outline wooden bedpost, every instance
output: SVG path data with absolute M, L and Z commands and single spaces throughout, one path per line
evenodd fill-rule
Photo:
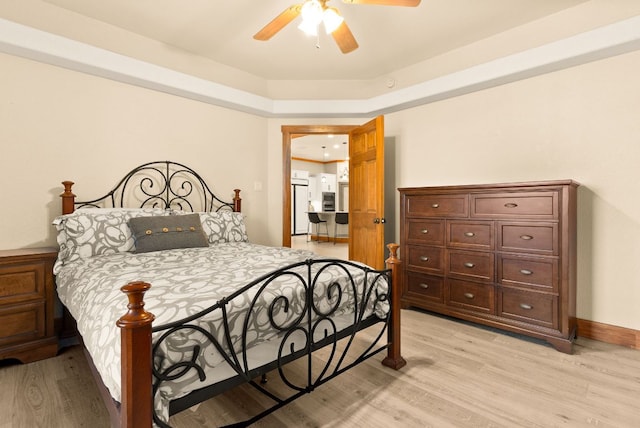
M 241 190 L 239 189 L 234 189 L 235 194 L 233 199 L 233 203 L 234 209 L 233 207 L 234 212 L 241 212 L 241 199 L 239 195 Z
M 69 181 L 63 181 L 62 183 L 64 187 L 64 192 L 60 196 L 62 199 L 62 214 L 69 214 L 74 212 L 74 204 L 76 195 L 72 193 L 72 187 L 75 182 Z
M 120 420 L 122 428 L 150 428 L 152 424 L 153 407 L 152 386 L 151 326 L 154 319 L 154 315 L 144 310 L 144 293 L 151 287 L 149 283 L 139 281 L 129 283 L 121 288 L 121 291 L 127 295 L 129 302 L 127 306 L 129 311 L 115 323 L 121 330 L 121 395 Z
M 388 338 L 389 346 L 387 356 L 382 362 L 382 364 L 397 370 L 406 365 L 406 361 L 401 355 L 401 336 L 400 311 L 401 307 L 400 303 L 401 287 L 402 287 L 401 280 L 402 276 L 401 268 L 402 262 L 397 256 L 398 244 L 392 243 L 387 245 L 390 252 L 390 257 L 386 260 L 387 268 L 391 269 L 392 286 L 391 293 L 391 315 L 388 327 Z

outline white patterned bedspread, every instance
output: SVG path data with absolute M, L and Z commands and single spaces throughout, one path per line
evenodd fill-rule
M 145 295 L 145 309 L 155 315 L 155 327 L 196 313 L 216 303 L 253 280 L 278 268 L 314 257 L 313 253 L 306 251 L 262 246 L 243 242 L 219 244 L 205 248 L 181 249 L 138 254 L 124 253 L 86 258 L 65 265 L 57 273 L 57 288 L 60 299 L 77 321 L 78 329 L 104 383 L 115 400 L 120 401 L 120 331 L 114 324 L 126 311 L 126 297 L 119 288 L 131 281 L 145 281 L 153 285 Z M 165 385 L 156 397 L 156 409 L 163 420 L 168 418 L 168 401 L 207 384 L 198 383 L 195 369 L 192 374 L 171 385 Z M 228 307 L 234 348 L 238 349 L 244 314 L 256 292 L 250 292 L 230 302 Z M 266 309 L 252 315 L 250 325 L 251 335 L 247 339 L 247 345 L 260 343 L 278 334 L 269 325 Z M 295 303 L 295 296 L 300 294 L 293 277 L 287 277 L 270 286 L 275 291 L 262 293 L 271 301 L 278 296 L 284 295 Z M 172 360 L 179 361 L 183 353 L 192 352 L 193 343 L 199 341 L 184 333 L 181 341 L 166 346 L 164 367 Z M 219 353 L 207 350 L 199 359 L 199 364 L 206 368 L 222 365 L 228 367 Z M 219 328 L 220 310 L 205 323 L 210 323 L 207 327 L 219 340 L 223 339 Z M 299 313 L 293 304 L 287 313 L 276 317 L 276 321 L 285 324 L 291 321 L 292 314 Z M 333 283 L 338 272 L 326 272 L 326 284 Z M 353 297 L 343 297 L 344 305 L 353 305 Z M 329 308 L 332 304 L 324 298 L 326 304 L 321 310 Z M 314 293 L 327 293 L 326 289 L 318 288 Z M 206 383 L 213 383 L 216 377 L 210 377 Z M 160 333 L 154 333 L 154 342 Z

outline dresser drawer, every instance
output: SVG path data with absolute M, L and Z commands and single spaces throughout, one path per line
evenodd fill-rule
M 503 288 L 498 291 L 498 315 L 507 318 L 554 329 L 558 329 L 558 298 L 550 294 Z
M 487 193 L 471 194 L 471 217 L 498 217 L 502 218 L 517 217 L 524 217 L 540 219 L 558 219 L 558 193 L 554 191 L 547 191 L 545 192 L 524 192 L 502 193 Z
M 495 289 L 493 285 L 472 282 L 453 279 L 447 279 L 448 288 L 447 299 L 447 305 L 493 314 L 495 311 Z
M 486 281 L 493 281 L 494 275 L 494 254 L 486 252 L 478 252 L 450 250 L 448 253 L 448 275 Z
M 0 346 L 37 339 L 45 336 L 45 301 L 19 305 L 15 305 L 4 307 L 0 309 Z
M 465 248 L 483 250 L 492 250 L 494 247 L 494 222 L 460 221 L 451 220 L 447 222 L 447 246 L 454 248 Z
M 444 246 L 445 228 L 445 222 L 442 220 L 418 220 L 412 219 L 407 222 L 407 243 L 412 244 L 420 244 Z
M 524 287 L 536 289 L 548 292 L 558 292 L 559 273 L 558 266 L 558 260 L 554 258 L 541 258 L 499 254 L 497 261 L 497 282 L 503 285 Z
M 498 225 L 498 251 L 515 252 L 523 252 L 547 255 L 558 255 L 558 227 L 557 223 L 518 223 L 500 222 Z
M 444 248 L 409 245 L 407 248 L 408 253 L 406 257 L 408 266 L 411 269 L 417 268 L 421 270 L 428 271 L 438 274 L 442 274 L 444 271 Z
M 443 290 L 444 278 L 410 271 L 407 274 L 407 295 L 410 297 L 415 297 L 438 303 L 443 303 Z
M 406 198 L 406 217 L 468 217 L 468 194 L 461 194 L 459 195 L 408 195 Z
M 0 304 L 8 304 L 36 299 L 43 299 L 45 292 L 44 287 L 45 267 L 44 263 L 26 263 L 14 265 L 0 265 Z

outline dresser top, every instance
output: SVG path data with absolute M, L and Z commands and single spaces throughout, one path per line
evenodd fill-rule
M 40 247 L 36 248 L 26 248 L 20 249 L 0 250 L 0 258 L 10 257 L 25 256 L 46 256 L 53 257 L 57 256 L 58 250 L 56 247 Z
M 431 186 L 409 187 L 401 188 L 397 189 L 401 192 L 422 191 L 450 191 L 455 190 L 462 191 L 466 190 L 467 191 L 493 189 L 503 189 L 507 191 L 512 188 L 516 190 L 564 186 L 578 187 L 580 184 L 574 180 L 568 179 L 556 180 L 538 181 L 522 182 L 500 183 L 477 184 L 461 185 Z

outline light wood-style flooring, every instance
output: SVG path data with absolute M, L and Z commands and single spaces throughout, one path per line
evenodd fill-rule
M 360 427 L 587 427 L 628 428 L 640 426 L 640 351 L 579 338 L 573 355 L 562 354 L 545 344 L 462 322 L 413 310 L 402 310 L 403 355 L 409 364 L 397 372 L 381 365 L 381 357 L 374 357 L 257 423 L 259 427 Z M 108 418 L 81 350 L 76 346 L 63 350 L 57 357 L 27 365 L 2 363 L 0 367 L 0 428 L 45 428 L 108 427 Z M 241 387 L 173 416 L 171 423 L 178 428 L 214 427 L 250 415 L 263 400 L 250 397 L 251 389 Z
M 348 259 L 348 243 L 340 243 L 311 241 L 307 242 L 307 235 L 295 235 L 297 236 L 292 236 L 291 243 L 292 248 L 297 249 L 302 249 L 312 251 L 317 254 L 328 257 L 343 259 Z

